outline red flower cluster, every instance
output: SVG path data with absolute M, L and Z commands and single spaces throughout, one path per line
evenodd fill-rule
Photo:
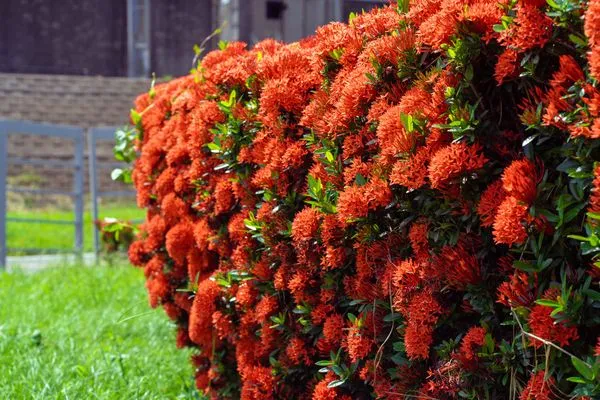
M 554 388 L 556 383 L 553 377 L 547 377 L 545 371 L 542 370 L 532 375 L 527 383 L 520 396 L 520 400 L 551 400 L 555 398 L 553 394 Z
M 558 393 L 589 393 L 575 382 L 563 378 L 578 374 L 568 357 L 550 347 L 547 358 L 532 350 L 552 343 L 590 360 L 597 337 L 597 259 L 600 201 L 600 92 L 594 77 L 600 75 L 600 2 L 590 1 L 581 20 L 581 7 L 556 8 L 542 0 L 419 0 L 398 2 L 318 29 L 315 35 L 292 45 L 266 40 L 249 49 L 244 43 L 230 43 L 206 55 L 190 75 L 159 85 L 137 99 L 134 117 L 139 133 L 133 177 L 140 207 L 147 208 L 147 218 L 129 251 L 132 264 L 143 267 L 151 306 L 162 306 L 177 326 L 177 345 L 194 347 L 195 385 L 210 399 L 406 399 L 512 398 L 519 387 L 521 399 L 547 399 Z M 518 326 L 542 340 L 520 335 Z

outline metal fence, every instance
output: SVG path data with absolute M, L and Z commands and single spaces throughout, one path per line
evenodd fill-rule
M 98 182 L 98 172 L 124 166 L 124 163 L 110 162 L 98 162 L 96 148 L 98 140 L 114 141 L 114 133 L 117 128 L 112 127 L 92 128 L 88 130 L 78 127 L 9 120 L 0 120 L 0 269 L 5 268 L 8 251 L 15 251 L 28 254 L 45 253 L 74 253 L 78 255 L 83 255 L 84 221 L 84 141 L 87 133 L 88 141 L 89 189 L 93 222 L 99 218 L 99 204 L 98 199 L 103 196 L 117 197 L 134 196 L 135 191 L 101 191 Z M 42 249 L 33 247 L 21 248 L 8 248 L 7 243 L 7 224 L 10 222 L 16 223 L 70 225 L 75 227 L 74 246 L 70 251 L 56 248 L 46 248 Z M 74 218 L 70 220 L 60 220 L 37 218 L 16 218 L 7 216 L 7 196 L 9 192 L 39 195 L 65 195 L 73 199 L 74 207 Z M 49 157 L 39 158 L 31 158 L 13 157 L 8 154 L 8 137 L 13 134 L 22 134 L 57 137 L 67 139 L 74 143 L 73 159 L 67 161 Z M 67 170 L 73 173 L 73 186 L 71 191 L 51 189 L 41 189 L 7 185 L 8 165 L 37 166 L 49 166 Z M 94 228 L 94 252 L 98 257 L 100 247 L 98 230 Z

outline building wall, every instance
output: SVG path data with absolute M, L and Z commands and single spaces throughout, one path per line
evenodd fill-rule
M 127 30 L 127 0 L 0 0 L 0 72 L 19 73 L 82 75 L 127 76 L 128 35 Z M 185 74 L 189 71 L 194 54 L 193 49 L 194 44 L 200 44 L 214 29 L 212 22 L 212 0 L 152 0 L 150 4 L 150 46 L 151 62 L 150 71 L 156 72 L 157 76 L 176 76 Z
M 287 42 L 297 41 L 313 34 L 318 27 L 336 20 L 346 20 L 351 12 L 358 12 L 387 4 L 387 0 L 282 0 L 286 6 L 281 19 L 267 19 L 267 4 L 270 0 L 239 0 L 240 4 L 239 33 L 237 39 L 253 44 L 270 37 Z
M 127 76 L 128 43 L 127 22 L 127 0 L 0 0 L 0 72 L 48 74 Z M 214 17 L 216 13 L 214 5 L 221 4 L 222 0 L 151 0 L 150 5 L 150 70 L 160 77 L 185 75 L 192 66 L 194 44 L 199 44 L 212 33 L 218 25 Z M 267 0 L 228 0 L 237 1 L 240 15 L 236 18 L 237 38 L 252 43 L 271 37 L 288 42 L 295 41 L 312 34 L 317 27 L 335 19 L 346 19 L 349 13 L 371 8 L 386 3 L 378 0 L 284 0 L 286 7 L 281 19 L 267 19 Z M 208 50 L 216 45 L 214 40 L 209 43 Z
M 270 0 L 245 0 L 240 6 L 240 19 L 239 40 L 254 44 L 266 38 L 273 38 L 281 41 L 290 42 L 298 41 L 304 37 L 313 34 L 317 27 L 336 19 L 335 8 L 335 0 L 290 0 L 284 1 L 285 7 L 280 19 L 271 19 L 267 17 L 267 4 Z
M 351 12 L 359 13 L 363 10 L 367 11 L 375 7 L 379 7 L 388 3 L 388 0 L 345 0 L 344 5 L 343 18 L 346 19 Z
M 122 76 L 126 75 L 127 36 L 126 15 L 126 1 L 119 0 L 0 0 L 0 72 L 10 72 L 27 73 Z
M 212 0 L 153 0 L 151 4 L 151 23 L 150 27 L 151 35 L 150 41 L 151 45 L 151 69 L 159 77 L 170 75 L 178 76 L 187 74 L 192 67 L 192 62 L 194 57 L 193 44 L 200 45 L 214 30 L 212 11 Z M 214 45 L 214 41 L 208 44 Z

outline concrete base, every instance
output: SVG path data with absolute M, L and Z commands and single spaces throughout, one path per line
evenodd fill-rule
M 50 267 L 57 267 L 67 265 L 73 265 L 90 266 L 96 264 L 96 259 L 94 253 L 85 253 L 79 260 L 76 255 L 72 254 L 48 255 L 16 256 L 8 256 L 6 269 L 8 272 L 17 270 L 21 270 L 27 272 L 35 272 L 42 269 Z

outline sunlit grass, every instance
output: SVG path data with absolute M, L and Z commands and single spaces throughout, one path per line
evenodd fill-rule
M 32 248 L 45 249 L 60 249 L 66 251 L 72 251 L 74 246 L 75 229 L 73 225 L 62 225 L 38 223 L 7 222 L 7 248 L 12 249 Z M 144 218 L 144 211 L 139 209 L 133 204 L 109 204 L 100 208 L 100 218 L 112 217 L 124 220 L 139 220 Z M 74 220 L 74 215 L 72 211 L 56 210 L 31 210 L 8 211 L 7 218 L 45 219 L 54 220 Z M 93 223 L 91 212 L 86 211 L 84 215 L 84 251 L 93 251 Z M 16 255 L 23 254 L 23 252 L 9 250 L 9 255 Z
M 87 268 L 63 267 L 45 270 L 35 274 L 13 273 L 0 273 L 0 399 L 158 399 L 195 398 L 188 351 L 175 349 L 175 332 L 172 324 L 161 310 L 151 310 L 148 306 L 141 272 L 131 267 L 101 267 Z

